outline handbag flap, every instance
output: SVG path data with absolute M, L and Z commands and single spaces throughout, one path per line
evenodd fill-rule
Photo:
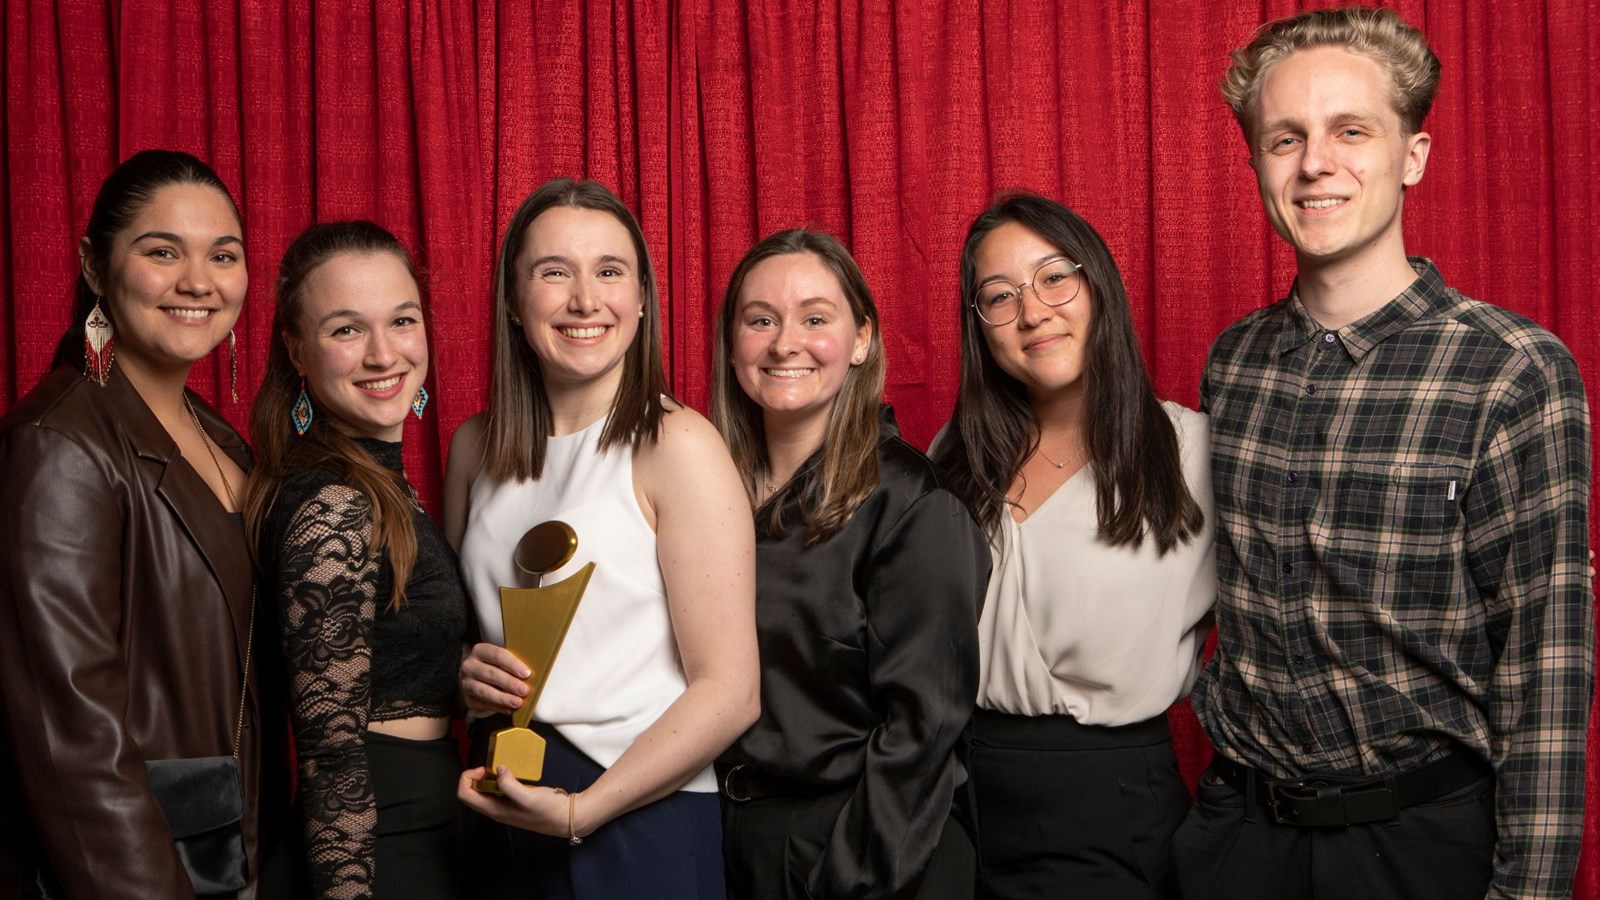
M 179 840 L 215 829 L 243 818 L 244 804 L 238 760 L 231 756 L 146 761 L 150 790 L 161 806 L 174 838 Z

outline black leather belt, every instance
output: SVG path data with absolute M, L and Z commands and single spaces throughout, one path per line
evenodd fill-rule
M 1246 796 L 1247 801 L 1266 807 L 1276 823 L 1304 827 L 1336 827 L 1394 820 L 1402 809 L 1432 800 L 1492 775 L 1492 769 L 1483 759 L 1467 751 L 1459 749 L 1416 770 L 1387 776 L 1309 776 L 1299 779 L 1275 779 L 1219 755 L 1214 756 L 1210 769 L 1227 784 Z
M 831 789 L 808 783 L 768 774 L 747 764 L 738 764 L 724 770 L 719 767 L 718 775 L 719 789 L 722 795 L 733 802 L 742 803 L 760 799 L 783 798 L 812 799 L 830 793 Z

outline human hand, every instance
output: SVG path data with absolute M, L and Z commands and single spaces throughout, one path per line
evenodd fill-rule
M 463 772 L 458 784 L 458 799 L 466 806 L 500 823 L 559 838 L 584 837 L 592 830 L 585 821 L 580 822 L 577 814 L 583 807 L 580 801 L 583 792 L 571 795 L 558 788 L 523 785 L 503 766 L 497 768 L 496 780 L 501 796 L 476 791 L 472 783 L 486 776 L 486 768 L 478 767 Z
M 531 675 L 531 669 L 505 648 L 489 643 L 478 643 L 471 648 L 462 660 L 459 673 L 460 690 L 468 710 L 474 714 L 510 713 L 520 707 L 529 690 L 524 680 Z

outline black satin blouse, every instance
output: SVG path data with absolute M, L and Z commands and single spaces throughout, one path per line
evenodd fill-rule
M 768 775 L 851 793 L 820 858 L 813 862 L 805 882 L 812 897 L 856 896 L 862 885 L 873 885 L 872 897 L 892 897 L 920 878 L 939 839 L 955 790 L 966 778 L 953 750 L 973 711 L 978 681 L 977 619 L 991 565 L 987 542 L 963 504 L 944 487 L 929 460 L 900 438 L 891 416 L 886 416 L 878 450 L 880 482 L 842 530 L 820 545 L 804 547 L 805 527 L 791 527 L 783 537 L 772 535 L 765 509 L 757 514 L 757 621 L 761 668 L 761 717 L 723 757 L 724 767 L 742 763 Z M 790 497 L 785 521 L 799 524 L 798 498 Z

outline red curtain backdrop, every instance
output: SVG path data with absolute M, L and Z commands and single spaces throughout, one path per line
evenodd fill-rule
M 433 407 L 408 438 L 408 469 L 434 510 L 449 434 L 486 401 L 490 278 L 501 225 L 532 187 L 560 174 L 595 178 L 611 186 L 638 212 L 664 285 L 666 338 L 674 390 L 702 410 L 708 394 L 712 315 L 733 265 L 755 238 L 778 228 L 814 223 L 838 233 L 857 255 L 879 302 L 889 354 L 889 394 L 912 441 L 925 445 L 950 411 L 957 381 L 957 262 L 967 222 L 1001 188 L 1027 187 L 1062 199 L 1095 223 L 1120 261 L 1158 392 L 1192 406 L 1206 346 L 1227 322 L 1282 295 L 1293 275 L 1292 255 L 1265 223 L 1238 131 L 1215 89 L 1228 53 L 1262 21 L 1309 5 L 1281 0 L 1212 3 L 1001 0 L 708 0 L 300 3 L 293 0 L 6 0 L 0 27 L 6 102 L 0 117 L 0 406 L 8 406 L 39 378 L 65 325 L 79 237 L 100 179 L 121 159 L 144 146 L 183 148 L 208 159 L 235 191 L 244 214 L 252 290 L 239 325 L 241 403 L 229 403 L 222 355 L 196 368 L 192 382 L 242 427 L 264 362 L 276 260 L 294 233 L 316 220 L 364 215 L 392 228 L 419 256 L 433 307 Z M 1600 382 L 1600 318 L 1592 273 L 1600 262 L 1600 78 L 1600 0 L 1402 0 L 1391 5 L 1426 31 L 1444 63 L 1427 177 L 1407 195 L 1407 241 L 1467 294 L 1528 314 L 1570 346 L 1591 388 Z M 1575 897 L 1600 897 L 1600 817 L 1593 813 Z M 1209 755 L 1190 714 L 1174 712 L 1186 775 L 1193 779 Z M 1600 807 L 1600 760 L 1591 760 L 1589 807 Z

